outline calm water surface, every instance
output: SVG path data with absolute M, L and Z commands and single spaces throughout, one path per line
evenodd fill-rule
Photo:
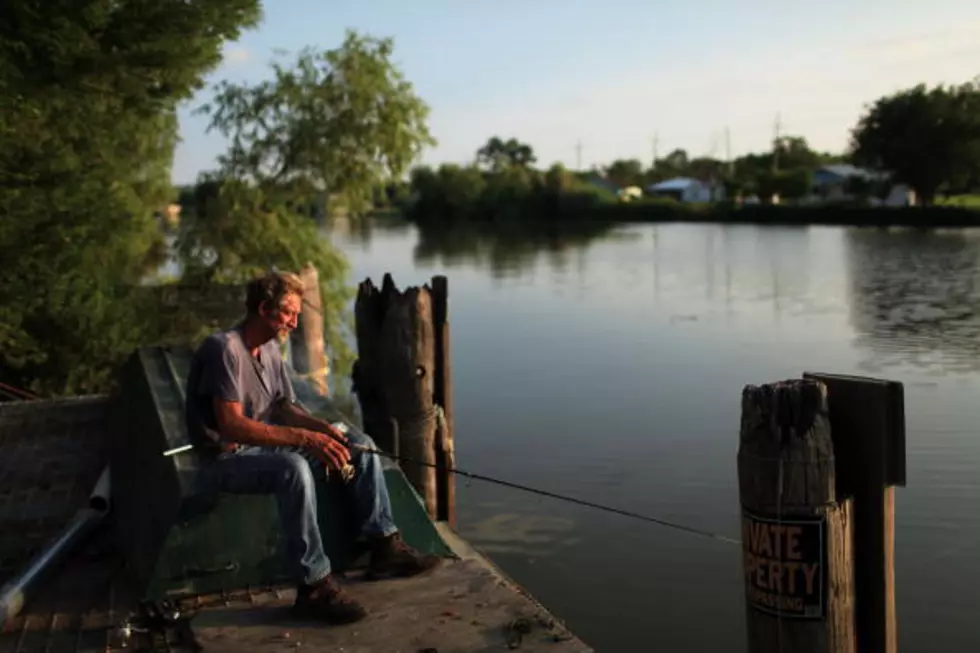
M 691 225 L 629 226 L 589 242 L 541 249 L 475 242 L 442 252 L 410 227 L 335 228 L 331 239 L 348 254 L 356 281 L 390 272 L 400 286 L 420 284 L 436 273 L 449 275 L 457 422 L 457 464 L 464 469 L 598 501 L 731 536 L 739 537 L 736 457 L 742 386 L 797 377 L 805 370 L 880 376 L 905 383 L 908 436 L 908 487 L 897 489 L 897 597 L 901 651 L 979 651 L 980 643 L 980 439 L 977 408 L 980 403 L 980 232 L 936 233 L 845 229 Z M 460 530 L 599 651 L 744 651 L 740 550 L 736 546 L 476 482 L 458 487 Z

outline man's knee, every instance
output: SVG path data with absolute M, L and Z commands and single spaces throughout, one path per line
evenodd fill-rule
M 377 445 L 371 436 L 366 434 L 359 434 L 357 435 L 352 435 L 348 436 L 351 442 L 371 449 L 377 449 Z
M 305 457 L 298 453 L 294 452 L 284 452 L 280 454 L 282 461 L 282 468 L 281 472 L 284 485 L 291 488 L 298 488 L 311 489 L 315 488 L 315 480 L 309 463 Z
M 380 454 L 369 453 L 365 451 L 361 451 L 355 450 L 351 460 L 355 465 L 362 466 L 369 465 L 375 461 L 380 462 Z M 363 435 L 358 435 L 351 439 L 352 443 L 365 447 L 372 450 L 380 450 L 371 436 L 365 434 Z

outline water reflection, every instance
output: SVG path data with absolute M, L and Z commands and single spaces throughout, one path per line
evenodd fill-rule
M 324 222 L 324 233 L 334 237 L 340 237 L 364 252 L 369 251 L 376 231 L 394 235 L 400 234 L 410 236 L 414 228 L 412 224 L 397 217 L 378 217 L 334 216 Z
M 419 238 L 414 250 L 413 257 L 416 264 L 428 266 L 438 265 L 449 269 L 474 266 L 487 269 L 493 278 L 519 277 L 534 269 L 543 258 L 555 273 L 565 274 L 573 264 L 579 274 L 583 274 L 586 260 L 582 253 L 590 244 L 609 235 L 614 228 L 607 223 L 575 222 L 568 223 L 534 222 L 522 224 L 492 225 L 480 223 L 459 223 L 442 226 L 430 225 L 419 229 Z
M 848 297 L 852 325 L 857 333 L 856 343 L 875 352 L 878 365 L 896 361 L 947 372 L 952 371 L 963 372 L 980 370 L 980 273 L 977 266 L 980 258 L 980 229 L 949 232 L 906 230 L 850 229 L 845 232 L 845 254 L 849 280 Z
M 579 543 L 579 538 L 570 536 L 574 529 L 574 521 L 567 518 L 509 512 L 496 512 L 490 516 L 466 525 L 466 531 L 469 538 L 480 543 L 480 550 L 490 554 L 508 554 L 539 558 L 554 556 L 557 552 L 556 548 L 561 545 L 570 546 Z M 488 505 L 478 506 L 483 514 L 489 513 Z
M 712 314 L 722 314 L 730 318 L 739 314 L 770 315 L 776 325 L 785 317 L 797 317 L 835 309 L 834 279 L 826 279 L 828 265 L 834 274 L 843 274 L 837 265 L 840 235 L 830 230 L 805 227 L 758 227 L 750 225 L 700 225 L 661 225 L 646 227 L 652 240 L 650 255 L 653 297 L 656 301 L 683 305 L 683 312 L 707 317 Z

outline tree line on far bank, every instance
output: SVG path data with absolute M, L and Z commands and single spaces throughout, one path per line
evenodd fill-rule
M 821 166 L 847 162 L 882 176 L 876 180 L 855 176 L 848 179 L 846 191 L 854 198 L 885 197 L 893 185 L 904 184 L 915 192 L 920 205 L 931 206 L 939 196 L 965 194 L 980 190 L 980 84 L 972 82 L 956 86 L 916 86 L 876 100 L 864 113 L 852 131 L 850 152 L 838 154 L 813 151 L 802 136 L 786 136 L 775 141 L 770 151 L 743 155 L 729 162 L 707 157 L 691 157 L 680 148 L 646 166 L 639 159 L 617 160 L 595 171 L 570 171 L 557 164 L 546 170 L 537 169 L 533 147 L 514 138 L 491 137 L 477 152 L 473 165 L 443 164 L 436 168 L 421 166 L 412 170 L 409 182 L 390 184 L 379 200 L 403 208 L 414 220 L 424 223 L 457 219 L 477 218 L 498 220 L 530 215 L 548 217 L 601 209 L 616 201 L 615 188 L 642 187 L 671 178 L 686 177 L 716 181 L 724 186 L 727 196 L 779 197 L 784 200 L 794 201 L 810 195 L 813 173 Z M 635 204 L 630 213 L 692 211 L 693 207 L 672 206 L 662 201 Z M 627 211 L 623 206 L 612 211 L 623 216 Z M 596 180 L 610 182 L 606 190 Z

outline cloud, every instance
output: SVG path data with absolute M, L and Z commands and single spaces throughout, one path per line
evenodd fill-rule
M 223 62 L 228 65 L 237 65 L 245 63 L 249 61 L 251 57 L 250 53 L 246 48 L 239 46 L 232 46 L 225 49 L 223 58 Z

